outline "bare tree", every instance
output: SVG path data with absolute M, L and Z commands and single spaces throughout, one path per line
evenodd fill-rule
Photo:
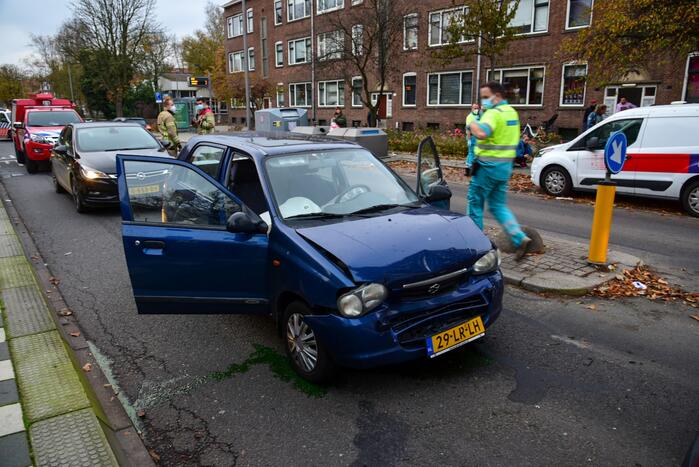
M 84 48 L 98 53 L 105 69 L 105 73 L 100 73 L 100 80 L 105 88 L 110 90 L 117 116 L 122 116 L 124 97 L 130 86 L 137 69 L 137 61 L 142 55 L 142 48 L 152 33 L 160 30 L 153 20 L 153 9 L 155 0 L 75 0 L 72 5 L 76 22 L 85 33 L 82 38 Z
M 362 87 L 360 95 L 361 102 L 368 108 L 375 123 L 381 98 L 372 103 L 371 95 L 377 92 L 380 96 L 388 90 L 389 82 L 397 70 L 395 55 L 400 49 L 403 37 L 403 18 L 406 13 L 406 2 L 391 0 L 366 0 L 362 4 L 336 15 L 328 15 L 326 27 L 320 34 L 321 46 L 316 58 L 319 68 L 326 69 L 342 74 L 347 82 L 351 83 L 352 77 L 362 77 Z
M 154 92 L 158 89 L 158 78 L 164 72 L 172 68 L 172 64 L 169 59 L 173 51 L 172 43 L 176 43 L 175 37 L 168 37 L 163 31 L 153 31 L 145 37 L 142 50 L 142 54 L 138 68 L 143 77 L 149 82 Z

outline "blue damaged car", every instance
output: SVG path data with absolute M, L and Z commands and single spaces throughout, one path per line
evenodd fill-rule
M 138 313 L 177 313 L 200 314 L 227 313 L 271 315 L 275 319 L 293 369 L 312 382 L 325 381 L 337 366 L 363 368 L 437 356 L 483 336 L 501 312 L 503 291 L 499 252 L 467 216 L 447 211 L 451 194 L 444 180 L 432 139 L 420 144 L 418 181 L 415 191 L 382 162 L 357 144 L 335 140 L 285 135 L 235 134 L 193 137 L 177 159 L 119 155 L 117 166 L 124 250 Z

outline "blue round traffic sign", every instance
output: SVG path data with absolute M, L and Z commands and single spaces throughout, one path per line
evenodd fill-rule
M 604 157 L 605 165 L 610 173 L 615 174 L 621 172 L 626 159 L 627 143 L 627 139 L 624 133 L 620 131 L 610 134 L 605 146 Z

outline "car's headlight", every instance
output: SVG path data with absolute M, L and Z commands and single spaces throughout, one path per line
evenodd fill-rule
M 338 309 L 343 316 L 351 318 L 358 317 L 370 311 L 380 305 L 386 298 L 388 294 L 386 287 L 380 284 L 370 283 L 356 289 L 341 296 L 337 301 Z
M 484 274 L 488 273 L 493 272 L 500 266 L 501 260 L 500 252 L 496 249 L 492 249 L 475 262 L 472 268 L 473 274 Z
M 34 142 L 44 144 L 51 144 L 51 140 L 50 142 L 45 136 L 34 134 L 30 134 L 30 139 Z
M 111 178 L 103 172 L 84 166 L 80 166 L 80 169 L 82 176 L 88 179 L 92 179 Z

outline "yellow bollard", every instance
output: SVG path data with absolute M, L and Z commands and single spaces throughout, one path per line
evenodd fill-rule
M 592 264 L 607 265 L 607 255 L 608 243 L 611 229 L 613 209 L 615 194 L 615 184 L 611 182 L 602 182 L 598 185 L 595 206 L 589 250 L 588 262 Z

